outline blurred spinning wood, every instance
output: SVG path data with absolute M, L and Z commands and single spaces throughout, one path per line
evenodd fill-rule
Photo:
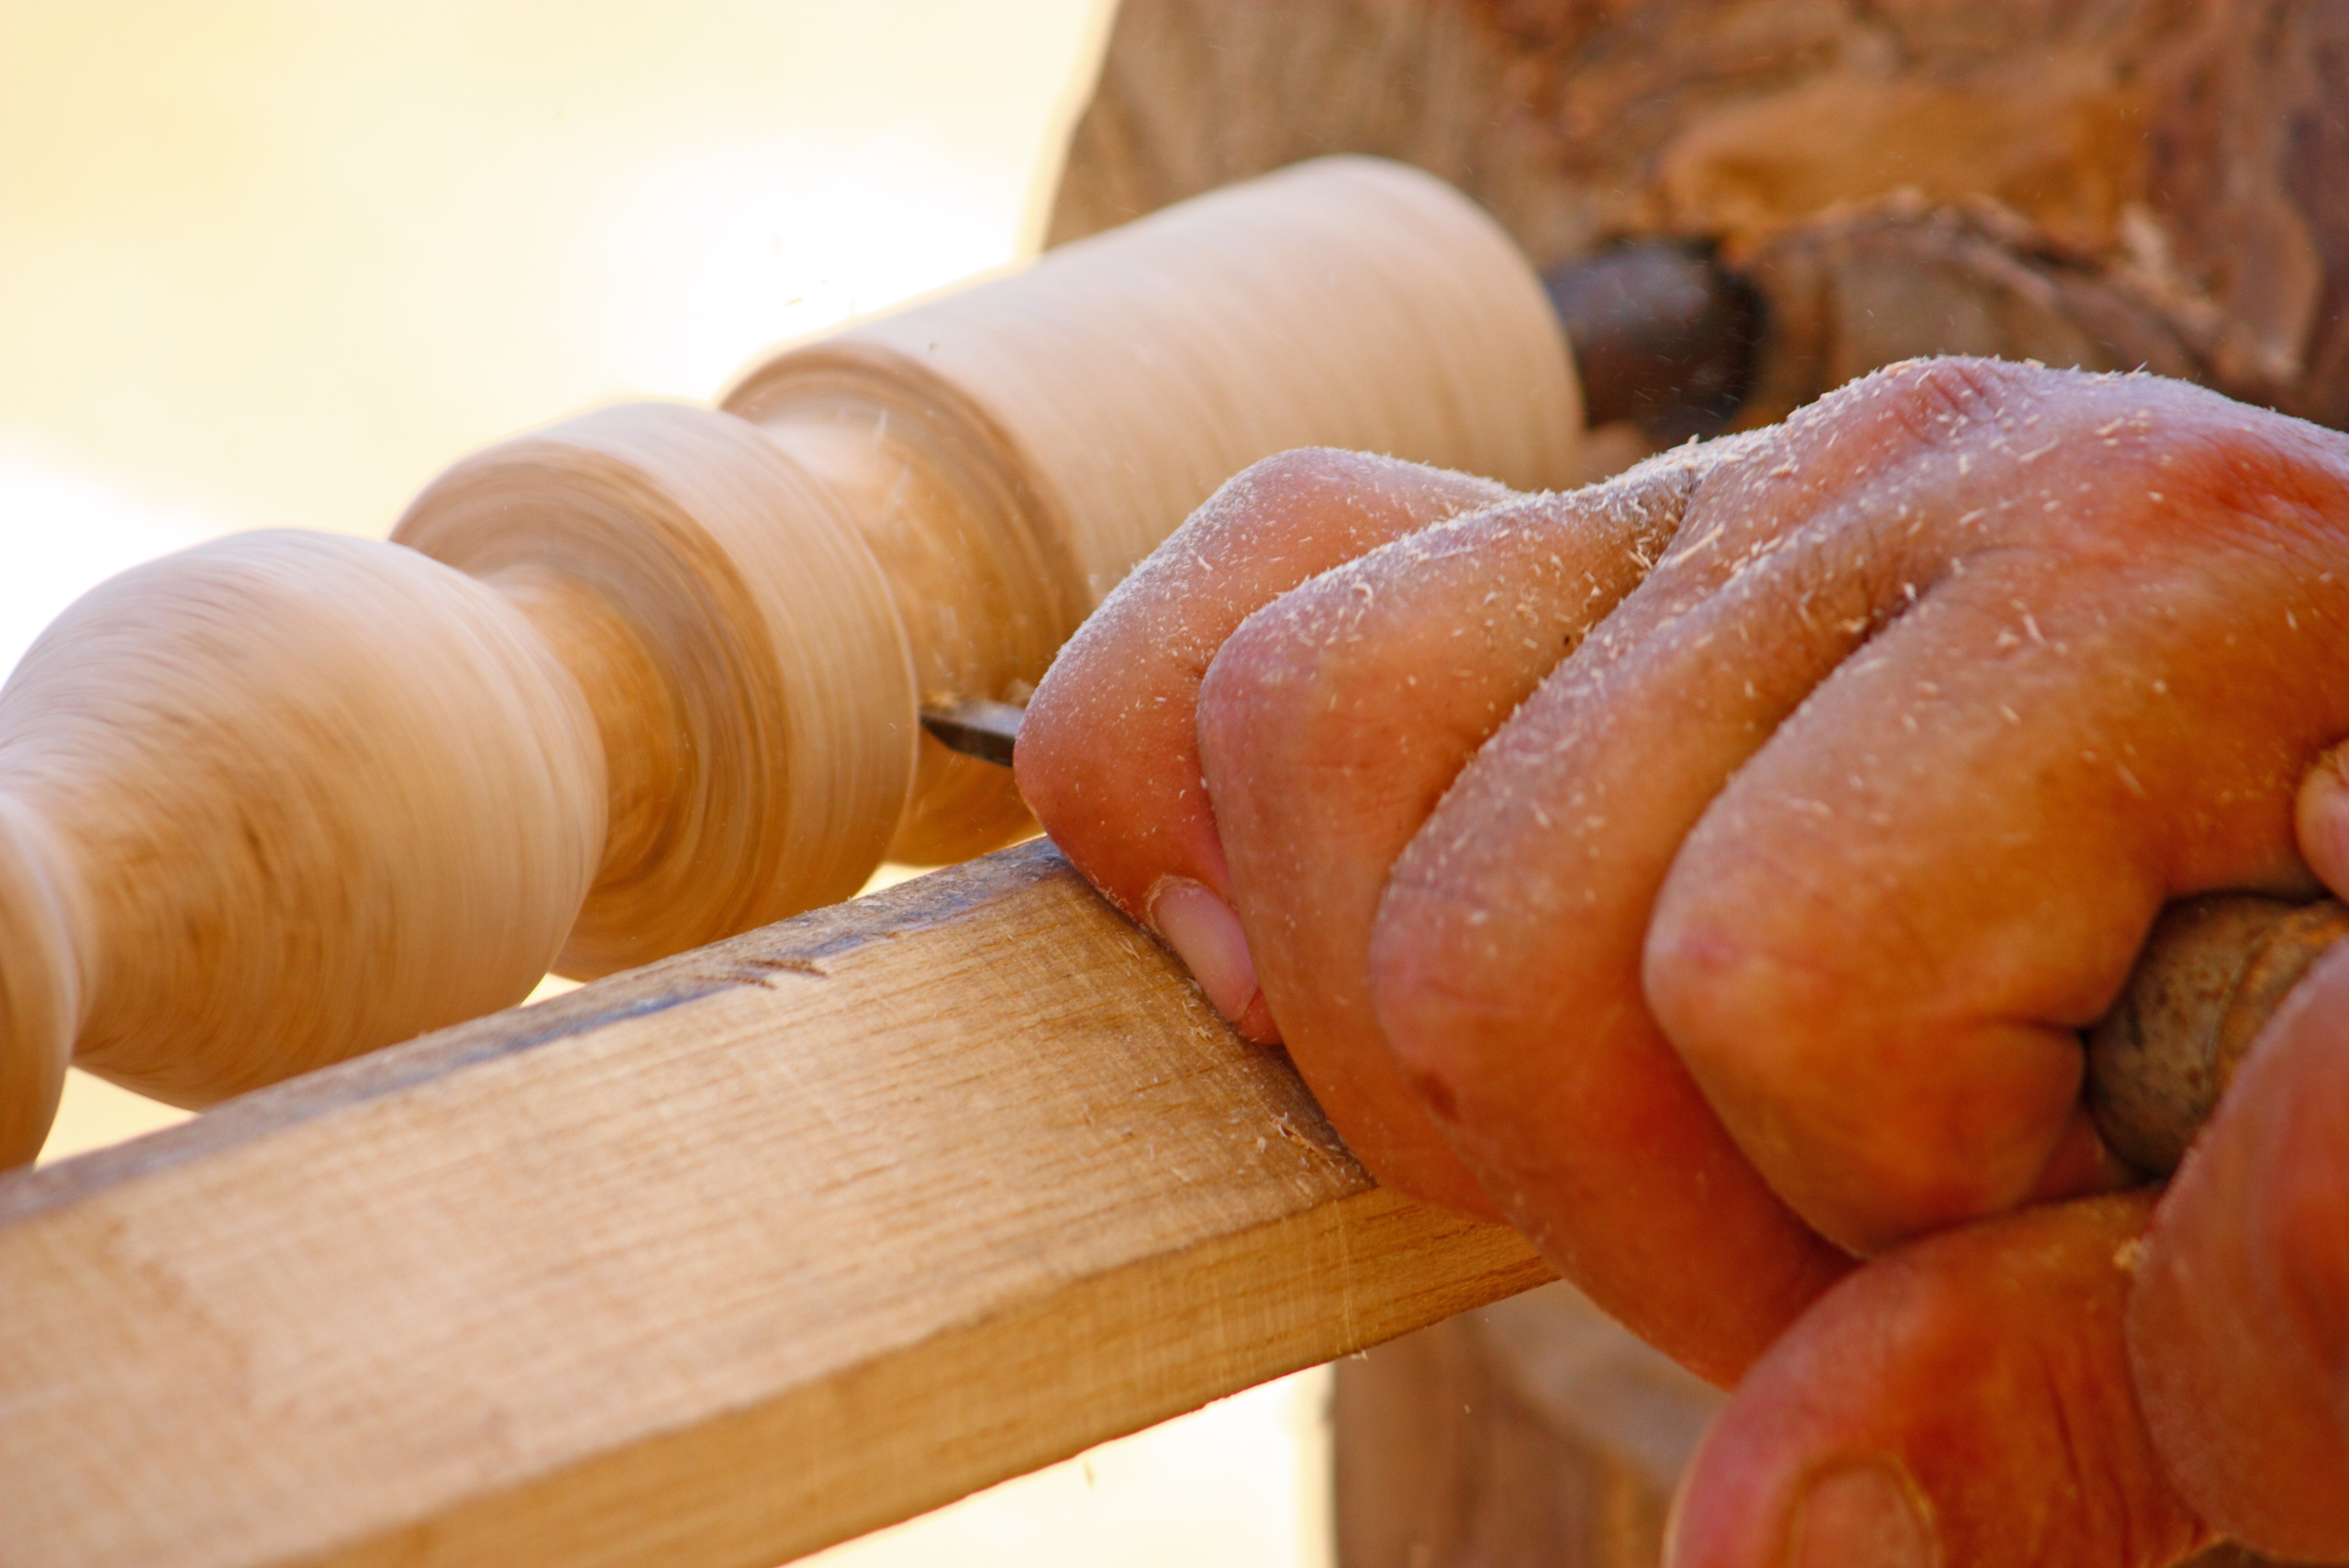
M 0 1162 L 28 1160 L 41 1143 L 69 1059 L 139 1091 L 195 1106 L 519 1000 L 548 967 L 584 978 L 641 962 L 851 895 L 885 856 L 944 861 L 1004 842 L 1025 820 L 1007 776 L 919 737 L 919 697 L 1014 695 L 1128 568 L 1232 473 L 1270 452 L 1314 443 L 1376 450 L 1542 489 L 1568 483 L 1580 409 L 1560 329 L 1527 263 L 1478 208 L 1431 177 L 1368 160 L 1329 160 L 1207 197 L 1056 252 L 1033 267 L 785 353 L 754 373 L 717 410 L 636 404 L 581 417 L 467 458 L 425 490 L 385 544 L 291 531 L 235 536 L 129 572 L 85 596 L 39 640 L 0 695 Z

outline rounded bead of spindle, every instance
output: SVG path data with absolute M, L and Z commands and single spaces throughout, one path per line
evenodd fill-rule
M 519 999 L 560 948 L 594 872 L 605 826 L 604 767 L 586 701 L 525 618 L 487 587 L 407 550 L 331 535 L 276 532 L 233 536 L 129 571 L 83 596 L 34 644 L 0 693 L 0 931 L 5 931 L 9 1159 L 34 1153 L 49 1111 L 18 1112 L 53 1094 L 68 1045 L 90 1071 L 174 1104 L 198 1105 Z
M 555 967 L 591 979 L 852 895 L 880 862 L 905 804 L 914 763 L 918 704 L 906 644 L 882 571 L 832 495 L 750 426 L 722 412 L 644 403 L 600 410 L 484 450 L 448 470 L 412 504 L 392 538 L 484 582 L 520 607 L 586 691 L 613 781 L 611 832 L 594 884 Z

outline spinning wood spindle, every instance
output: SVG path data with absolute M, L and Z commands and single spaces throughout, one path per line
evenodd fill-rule
M 179 1105 L 202 1104 L 519 1000 L 548 967 L 584 978 L 654 959 L 849 895 L 884 857 L 945 860 L 1000 843 L 1025 821 L 1008 777 L 919 738 L 918 697 L 1015 695 L 1112 584 L 1226 477 L 1271 452 L 1317 443 L 1374 450 L 1545 489 L 1569 482 L 1580 407 L 1560 328 L 1527 263 L 1482 211 L 1433 178 L 1352 158 L 1301 166 L 1055 252 L 1034 267 L 781 355 L 714 410 L 640 404 L 589 414 L 464 459 L 415 501 L 388 545 L 293 531 L 237 536 L 135 570 L 87 595 L 42 637 L 0 695 L 0 1162 L 28 1160 L 41 1143 L 68 1062 Z

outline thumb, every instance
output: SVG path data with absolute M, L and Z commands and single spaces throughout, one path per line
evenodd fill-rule
M 1991 1568 L 2020 1563 L 2156 1568 L 2205 1543 L 2209 1534 L 2165 1483 L 2135 1399 L 2121 1331 L 2131 1262 L 2152 1200 L 2134 1193 L 2023 1212 L 1936 1236 L 1882 1257 L 1828 1291 L 1750 1372 L 1706 1439 L 1677 1502 L 1666 1558 L 1673 1568 Z
M 2128 1315 L 2128 1342 L 2154 1439 L 2182 1491 L 2214 1525 L 2266 1552 L 2332 1562 L 2349 1556 L 2349 1169 L 2341 1129 L 2349 1115 L 2349 945 L 2320 959 L 2245 1057 L 2218 1112 L 2163 1198 Z

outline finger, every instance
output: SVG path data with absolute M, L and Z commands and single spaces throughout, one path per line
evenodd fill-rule
M 2038 1208 L 1929 1239 L 1869 1264 L 1825 1296 L 1752 1371 L 1707 1435 L 1676 1501 L 1667 1560 L 1673 1568 L 1990 1568 L 2022 1563 L 2150 1568 L 2176 1562 L 2208 1540 L 2210 1532 L 2167 1485 L 2135 1399 L 2121 1331 L 2131 1259 L 2152 1200 L 2142 1192 Z
M 1863 1251 L 2057 1189 L 2126 1185 L 2126 1168 L 2100 1159 L 2081 1104 L 2078 1032 L 2108 1007 L 2164 900 L 2216 887 L 2292 890 L 2309 882 L 2292 840 L 2292 795 L 2310 759 L 2349 718 L 2277 667 L 2324 668 L 2349 648 L 2293 548 L 2294 508 L 2244 466 L 2260 443 L 2239 438 L 2222 465 L 2176 461 L 2220 403 L 2205 393 L 2068 377 L 2029 464 L 1985 441 L 1932 442 L 1888 476 L 1897 493 L 1933 494 L 1932 471 L 1970 460 L 1982 487 L 1940 487 L 1948 506 L 1982 498 L 1970 528 L 1934 527 L 1921 550 L 1879 520 L 1893 509 L 1871 489 L 1876 518 L 1810 547 L 1800 540 L 1708 602 L 1700 624 L 1728 639 L 1789 595 L 1781 579 L 1874 578 L 1863 612 L 1885 628 L 1824 680 L 1728 782 L 1680 849 L 1656 906 L 1643 971 L 1648 1001 L 1745 1153 L 1812 1225 Z
M 1586 1256 L 1583 1284 L 1617 1313 L 1639 1313 L 1653 1333 L 1702 1340 L 1738 1329 L 1755 1351 L 1785 1298 L 1699 1246 L 1735 1162 L 1689 1135 L 1683 1182 L 1632 1194 L 1609 1179 L 1625 1160 L 1624 1129 L 1676 1095 L 1643 975 L 1643 941 L 1674 856 L 1730 781 L 1858 647 L 1945 579 L 2034 550 L 2053 573 L 2080 547 L 2045 510 L 1987 533 L 1951 504 L 1969 492 L 2014 495 L 2069 451 L 2139 429 L 2144 406 L 2181 484 L 2221 496 L 2146 534 L 2142 516 L 2099 548 L 2159 563 L 2223 554 L 2207 535 L 2237 528 L 2247 557 L 2317 541 L 2313 510 L 2292 514 L 2297 539 L 2238 505 L 2260 471 L 2231 429 L 2250 413 L 2195 390 L 1939 361 L 1860 384 L 1784 427 L 1783 446 L 1721 468 L 1699 488 L 1674 546 L 1657 570 L 1483 750 L 1398 863 L 1374 944 L 1374 992 L 1391 1042 L 1484 1183 L 1557 1257 Z M 2030 802 L 2037 778 L 1984 778 L 1953 764 L 1950 782 L 1977 784 L 1978 815 L 1918 845 L 1933 874 L 1883 892 L 1870 913 L 1797 956 L 1839 980 L 1873 963 L 1905 964 L 1937 985 L 1838 1040 L 1859 1055 L 1966 1004 L 1976 975 L 1899 951 L 1912 926 L 1899 901 L 1954 896 L 1969 884 L 1976 849 L 2008 829 L 2000 812 Z M 2272 873 L 2288 866 L 2291 736 L 2281 704 L 2216 730 L 2229 782 L 2178 822 L 2171 850 L 2206 840 L 2221 856 L 2175 862 L 2187 887 L 2219 859 Z M 1802 1026 L 1772 1024 L 1768 987 L 1726 988 L 1715 1005 L 1701 970 L 1675 988 L 1671 964 L 1709 955 L 1664 930 L 1664 1000 L 1713 1069 L 1753 1038 L 1783 1039 Z M 1932 1062 L 1895 1128 L 1912 1134 L 1942 1115 L 2004 1129 L 1998 1053 Z M 1992 1208 L 2027 1196 L 2066 1149 L 2064 1080 L 2023 1106 L 2015 1144 L 2043 1140 L 1979 1182 L 1972 1200 Z M 1859 1192 L 1856 1214 L 1820 1211 L 1848 1245 L 1873 1249 L 1909 1227 L 1963 1217 L 1943 1188 Z M 1774 854 L 1765 840 L 1733 835 L 1753 906 L 1799 875 L 1799 855 L 1844 852 L 1817 835 Z M 1599 1251 L 1641 1214 L 1669 1244 L 1646 1258 Z M 2139 891 L 2142 910 L 2110 941 L 2107 984 L 2115 987 L 2153 900 Z M 1766 1125 L 1753 1145 L 1798 1195 L 1794 1168 Z M 1864 813 L 1838 817 L 1856 843 L 1900 839 Z M 2090 814 L 2066 829 L 2105 842 L 2117 828 Z M 1762 1207 L 1733 1184 L 1741 1212 L 1762 1225 Z M 2010 913 L 1980 928 L 1993 944 L 2017 917 Z M 1850 1118 L 1879 1114 L 1865 1099 L 1844 1099 Z M 2076 949 L 2045 961 L 2043 973 L 2074 964 Z M 1932 1168 L 1972 1170 L 1975 1150 Z
M 1489 733 L 1642 575 L 1669 539 L 1696 464 L 1667 458 L 1608 485 L 1563 495 L 1525 497 L 1438 525 L 1318 576 L 1252 614 L 1217 652 L 1200 692 L 1198 731 L 1207 785 L 1261 989 L 1291 1056 L 1352 1150 L 1386 1184 L 1425 1200 L 1490 1215 L 1493 1207 L 1434 1129 L 1388 1055 L 1368 1005 L 1366 959 L 1369 933 L 1387 870 L 1457 772 Z
M 2349 741 L 2332 748 L 2310 768 L 2295 798 L 2295 838 L 2314 875 L 2338 896 L 2349 886 Z
M 1014 758 L 1020 791 L 1040 821 L 1082 873 L 1130 915 L 1153 927 L 1185 960 L 1214 1005 L 1257 1039 L 1271 1039 L 1270 1020 L 1257 998 L 1253 968 L 1231 910 L 1223 854 L 1200 777 L 1196 734 L 1197 686 L 1216 650 L 1248 614 L 1306 578 L 1433 522 L 1504 498 L 1510 493 L 1490 481 L 1363 454 L 1312 448 L 1264 460 L 1228 483 L 1116 589 L 1063 649 L 1029 706 Z
M 1837 464 L 1861 466 L 1909 438 L 1898 419 L 1875 418 L 1863 395 L 1721 450 L 1698 483 L 1664 562 L 1485 744 L 1396 864 L 1370 946 L 1373 1006 L 1401 1069 L 1490 1195 L 1602 1307 L 1687 1366 L 1729 1380 L 1844 1265 L 1769 1190 L 1732 1144 L 1649 1013 L 1642 992 L 1641 954 L 1653 898 L 1678 842 L 1737 766 L 1856 643 L 1872 581 L 1834 579 L 1773 609 L 1761 639 L 1722 641 L 1710 603 L 1724 594 L 1768 599 L 1753 580 L 1807 524 L 1831 533 L 1833 497 L 1822 478 L 1802 479 L 1797 442 L 1844 441 Z
M 2349 948 L 2320 960 L 2244 1058 L 2216 1115 L 2171 1184 L 2151 1230 L 2127 1318 L 2130 1351 L 2154 1440 L 2182 1492 L 2219 1529 L 2274 1555 L 2328 1562 L 2349 1556 L 2349 1155 L 2340 1130 L 2349 1123 Z

